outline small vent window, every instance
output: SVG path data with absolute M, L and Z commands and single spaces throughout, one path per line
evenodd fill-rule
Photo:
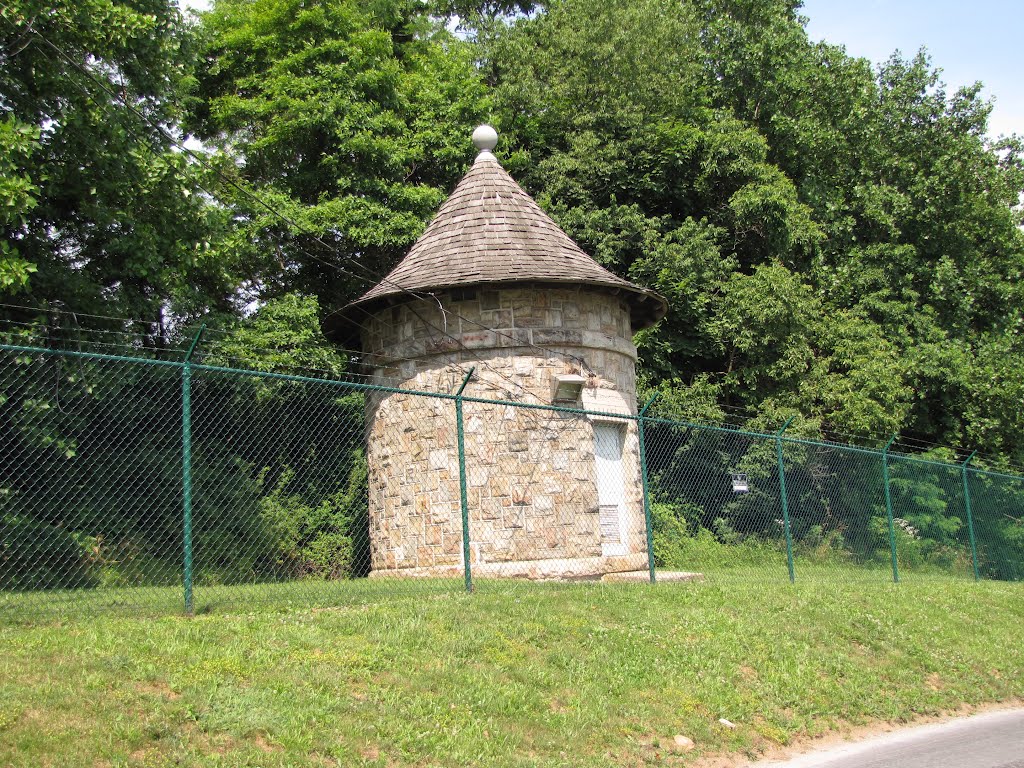
M 621 538 L 619 520 L 619 508 L 617 504 L 602 504 L 600 507 L 600 522 L 602 543 L 609 544 L 617 544 L 621 542 Z

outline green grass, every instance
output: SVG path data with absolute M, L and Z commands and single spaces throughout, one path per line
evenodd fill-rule
M 771 583 L 725 578 L 703 584 L 537 585 L 481 582 L 475 595 L 460 593 L 454 584 L 424 586 L 354 583 L 333 593 L 344 605 L 330 609 L 295 608 L 222 614 L 223 605 L 244 606 L 247 588 L 236 588 L 195 618 L 128 616 L 115 611 L 89 618 L 0 626 L 0 764 L 18 766 L 132 765 L 287 766 L 615 766 L 683 764 L 715 752 L 755 754 L 771 745 L 822 733 L 843 723 L 898 721 L 972 704 L 1024 697 L 1024 587 L 922 576 L 896 586 L 882 581 L 833 579 L 788 585 L 784 575 Z M 306 605 L 311 593 L 280 584 L 277 604 Z M 688 735 L 698 748 L 679 756 L 666 749 L 675 734 Z M 717 724 L 722 716 L 738 724 L 734 731 Z

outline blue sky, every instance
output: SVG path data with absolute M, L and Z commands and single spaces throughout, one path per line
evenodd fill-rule
M 980 80 L 984 85 L 983 95 L 995 98 L 995 107 L 990 122 L 990 135 L 1016 133 L 1024 135 L 1024 70 L 1021 65 L 1024 54 L 1024 7 L 1020 0 L 871 0 L 804 0 L 803 15 L 809 18 L 807 28 L 810 38 L 844 45 L 850 55 L 865 57 L 876 63 L 886 60 L 897 48 L 908 58 L 923 46 L 929 51 L 933 66 L 942 69 L 942 78 L 951 94 L 957 87 Z

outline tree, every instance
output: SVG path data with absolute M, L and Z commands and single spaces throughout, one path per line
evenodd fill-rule
M 642 377 L 649 387 L 670 381 L 678 405 L 687 399 L 712 415 L 720 406 L 742 408 L 750 416 L 800 409 L 824 428 L 867 435 L 896 431 L 923 439 L 958 442 L 981 433 L 965 421 L 973 403 L 987 402 L 1021 431 L 1020 415 L 1010 416 L 1021 377 L 994 361 L 992 349 L 1018 349 L 1022 324 L 1020 282 L 1024 251 L 1019 203 L 1024 184 L 1020 142 L 1013 138 L 994 145 L 985 137 L 988 108 L 973 85 L 948 95 L 926 55 L 892 59 L 877 71 L 834 46 L 810 43 L 793 0 L 690 0 L 684 3 L 563 0 L 532 16 L 487 29 L 484 58 L 508 152 L 506 163 L 574 238 L 605 265 L 664 294 L 670 313 L 659 326 L 638 336 Z M 981 418 L 989 435 L 1019 458 L 1024 457 L 1024 441 L 995 436 L 993 423 Z M 982 385 L 983 370 L 995 376 L 1000 386 Z
M 486 112 L 485 93 L 469 46 L 434 25 L 414 0 L 303 2 L 299 0 L 220 0 L 203 19 L 203 47 L 192 127 L 204 140 L 236 161 L 239 183 L 255 191 L 269 206 L 256 205 L 250 197 L 238 196 L 233 202 L 243 228 L 255 246 L 251 255 L 259 261 L 261 289 L 268 297 L 291 289 L 319 297 L 322 310 L 331 311 L 371 286 L 402 257 L 471 159 L 470 131 Z
M 0 191 L 4 204 L 0 219 L 0 292 L 20 293 L 19 302 L 40 305 L 56 301 L 79 312 L 126 316 L 153 321 L 157 338 L 168 316 L 205 309 L 212 303 L 228 308 L 233 286 L 213 260 L 206 244 L 219 215 L 197 191 L 196 171 L 183 154 L 173 151 L 169 137 L 179 113 L 178 94 L 189 76 L 190 34 L 175 5 L 166 0 L 59 2 L 55 4 L 24 0 L 5 6 L 0 15 L 0 144 L 5 150 L 0 166 Z

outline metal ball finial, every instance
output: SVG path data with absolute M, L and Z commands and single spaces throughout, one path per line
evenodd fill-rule
M 496 130 L 489 125 L 481 125 L 475 129 L 472 135 L 472 140 L 477 149 L 481 151 L 493 151 L 497 144 L 498 140 L 498 135 Z

